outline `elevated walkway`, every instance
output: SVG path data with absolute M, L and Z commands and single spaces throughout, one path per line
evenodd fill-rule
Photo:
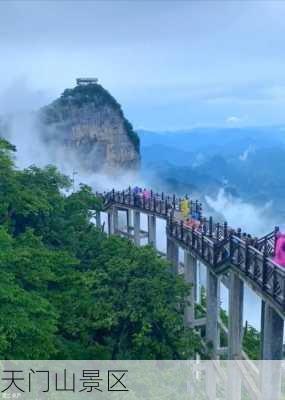
M 262 300 L 263 308 L 261 317 L 263 342 L 262 357 L 266 359 L 278 359 L 282 357 L 283 347 L 283 321 L 285 317 L 285 269 L 277 264 L 272 259 L 275 248 L 277 228 L 267 235 L 259 239 L 245 233 L 240 230 L 229 227 L 226 221 L 222 224 L 213 221 L 213 217 L 207 218 L 202 216 L 202 206 L 198 201 L 191 202 L 190 209 L 201 213 L 199 226 L 188 226 L 182 218 L 181 207 L 181 199 L 171 196 L 150 192 L 148 199 L 130 189 L 123 191 L 112 191 L 102 196 L 103 202 L 103 210 L 109 213 L 109 233 L 115 233 L 132 238 L 136 244 L 140 245 L 140 239 L 148 236 L 150 244 L 155 245 L 155 219 L 160 218 L 166 220 L 167 250 L 167 257 L 172 265 L 173 273 L 178 273 L 179 268 L 178 249 L 182 248 L 185 253 L 184 269 L 190 268 L 190 277 L 187 281 L 194 285 L 197 261 L 203 262 L 207 269 L 207 316 L 206 321 L 207 340 L 212 343 L 214 355 L 218 353 L 218 328 L 219 324 L 218 307 L 218 299 L 219 281 L 226 278 L 228 283 L 230 302 L 230 309 L 229 344 L 231 357 L 241 358 L 243 289 L 244 282 L 255 291 Z M 117 218 L 118 209 L 133 214 L 133 226 L 129 225 L 125 232 L 119 232 Z M 148 215 L 148 232 L 142 231 L 140 227 L 140 212 Z M 196 325 L 191 310 L 187 323 L 191 326 Z M 238 339 L 233 339 L 236 334 Z

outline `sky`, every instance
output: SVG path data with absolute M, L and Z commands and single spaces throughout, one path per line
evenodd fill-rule
M 285 1 L 262 1 L 92 1 L 11 1 L 0 0 L 0 48 L 1 54 L 0 73 L 0 114 L 17 110 L 35 109 L 57 97 L 65 88 L 74 86 L 76 77 L 98 77 L 100 83 L 112 93 L 121 104 L 127 116 L 136 128 L 159 130 L 187 129 L 197 126 L 285 125 L 285 70 Z

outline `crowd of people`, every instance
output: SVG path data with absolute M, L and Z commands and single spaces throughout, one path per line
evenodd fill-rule
M 192 209 L 191 202 L 190 200 L 186 195 L 185 198 L 180 201 L 180 206 L 181 212 L 183 216 L 183 223 L 186 227 L 197 230 L 201 232 L 203 231 L 203 227 L 202 214 L 201 207 L 198 205 L 195 206 L 195 209 Z
M 136 187 L 133 188 L 133 193 L 137 196 L 142 199 L 148 200 L 152 195 L 152 191 L 150 191 L 144 188 L 144 189 L 141 188 L 136 186 Z
M 192 203 L 187 195 L 182 199 L 180 199 L 175 203 L 176 207 L 178 203 L 177 209 L 172 208 L 172 216 L 175 220 L 175 211 L 177 211 L 180 219 L 182 213 L 182 220 L 181 222 L 185 227 L 190 228 L 202 233 L 206 230 L 205 220 L 202 216 L 202 209 L 200 204 L 196 202 Z M 273 261 L 279 265 L 285 267 L 285 234 L 279 232 L 276 238 L 275 255 L 274 253 Z M 135 195 L 135 201 L 150 200 L 148 199 L 155 198 L 158 200 L 164 200 L 163 194 L 154 193 L 150 190 L 136 186 L 136 187 L 128 189 Z M 258 247 L 258 238 L 245 233 L 242 233 L 240 229 L 236 230 L 228 228 L 228 232 L 234 234 L 254 247 Z

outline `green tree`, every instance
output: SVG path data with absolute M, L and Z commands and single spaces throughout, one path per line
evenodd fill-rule
M 169 264 L 157 256 L 151 247 L 138 248 L 128 241 L 117 237 L 113 237 L 101 241 L 100 248 L 91 265 L 81 275 L 80 280 L 69 286 L 73 292 L 72 296 L 74 300 L 72 305 L 65 300 L 63 312 L 65 317 L 63 323 L 66 340 L 85 342 L 85 348 L 89 348 L 90 358 L 135 359 L 172 359 L 187 358 L 191 356 L 198 350 L 200 343 L 198 336 L 192 331 L 185 329 L 183 325 L 183 311 L 185 304 L 184 300 L 190 289 L 180 277 L 175 277 L 169 273 Z M 77 327 L 80 320 L 80 331 Z
M 38 268 L 37 260 L 33 258 L 29 251 L 28 247 L 23 251 L 18 249 L 15 245 L 15 241 L 4 229 L 0 227 L 0 265 L 1 271 L 0 294 L 0 357 L 7 359 L 28 359 L 49 358 L 50 354 L 55 351 L 55 337 L 57 321 L 57 314 L 50 302 L 35 290 L 24 288 L 28 286 L 27 279 L 22 279 L 21 275 L 25 276 L 30 273 L 29 281 L 34 277 L 39 281 L 42 277 L 33 271 L 29 271 L 30 268 Z
M 244 327 L 243 344 L 243 348 L 246 353 L 250 359 L 256 360 L 260 359 L 260 353 L 261 337 L 260 332 L 259 332 L 253 327 L 246 322 L 245 329 Z
M 69 193 L 71 180 L 50 166 L 41 169 L 33 166 L 24 170 L 16 170 L 13 161 L 14 147 L 4 140 L 0 140 L 0 263 L 2 274 L 0 284 L 0 357 L 15 359 L 59 358 L 72 359 L 185 359 L 193 356 L 195 352 L 200 350 L 200 338 L 194 331 L 184 328 L 183 319 L 185 300 L 191 288 L 181 279 L 170 274 L 168 262 L 159 257 L 151 247 L 139 248 L 129 241 L 118 237 L 106 237 L 93 223 L 94 212 L 102 207 L 100 199 L 96 197 L 89 186 L 81 185 L 76 193 Z

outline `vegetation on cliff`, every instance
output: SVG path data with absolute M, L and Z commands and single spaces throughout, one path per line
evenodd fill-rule
M 181 359 L 190 357 L 200 346 L 199 338 L 193 331 L 183 328 L 183 316 L 184 300 L 190 289 L 182 278 L 174 276 L 168 272 L 169 264 L 159 257 L 151 247 L 138 248 L 129 241 L 118 237 L 108 237 L 94 226 L 91 221 L 93 211 L 102 207 L 89 186 L 82 185 L 79 191 L 68 194 L 71 182 L 69 178 L 62 175 L 52 166 L 41 169 L 34 166 L 21 171 L 15 169 L 11 155 L 16 149 L 7 142 L 0 139 L 0 264 L 1 270 L 0 293 L 0 357 L 11 359 Z

